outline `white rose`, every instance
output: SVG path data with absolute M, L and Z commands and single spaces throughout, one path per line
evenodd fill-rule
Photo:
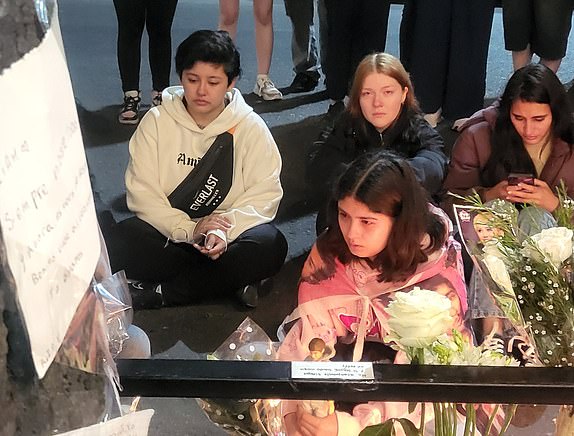
M 498 257 L 496 255 L 486 254 L 483 259 L 483 261 L 491 276 L 495 283 L 499 285 L 504 291 L 511 292 L 512 290 L 512 285 L 511 280 L 505 265 L 503 261 Z
M 574 232 L 566 227 L 552 227 L 554 228 L 545 229 L 531 237 L 531 239 L 524 241 L 522 253 L 526 256 L 532 258 L 539 258 L 540 256 L 532 245 L 535 244 L 541 252 L 545 254 L 550 262 L 557 268 L 567 259 L 572 256 L 573 248 L 572 239 Z
M 450 315 L 451 303 L 449 298 L 436 292 L 415 287 L 411 292 L 397 292 L 393 300 L 386 309 L 389 316 L 388 324 L 391 331 L 390 337 L 405 347 L 412 347 L 423 348 L 433 343 L 438 336 L 450 331 L 453 321 Z

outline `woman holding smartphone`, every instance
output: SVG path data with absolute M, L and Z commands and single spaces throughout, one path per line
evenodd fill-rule
M 457 200 L 446 192 L 451 192 L 461 195 L 469 195 L 475 190 L 485 202 L 499 198 L 515 203 L 523 203 L 538 207 L 552 214 L 559 202 L 555 189 L 563 180 L 570 196 L 574 196 L 574 157 L 572 152 L 574 140 L 574 120 L 564 87 L 554 73 L 542 64 L 530 64 L 516 71 L 507 83 L 505 90 L 497 104 L 476 113 L 466 122 L 453 148 L 448 174 L 443 185 L 444 194 L 442 208 L 452 217 L 452 203 Z M 511 173 L 522 173 L 518 177 Z
M 468 120 L 454 146 L 447 176 L 443 185 L 444 195 L 441 207 L 453 217 L 453 202 L 462 202 L 447 193 L 450 192 L 465 196 L 477 192 L 485 203 L 497 198 L 521 205 L 518 224 L 525 234 L 532 234 L 556 224 L 552 214 L 560 202 L 554 189 L 563 181 L 570 197 L 574 197 L 574 156 L 572 152 L 574 140 L 574 121 L 564 88 L 554 73 L 543 64 L 530 64 L 516 71 L 510 79 L 498 103 L 475 114 Z M 503 311 L 498 308 L 489 295 L 480 275 L 473 272 L 469 285 L 469 310 L 471 318 L 479 319 L 477 334 L 489 342 L 491 347 L 501 352 L 508 351 L 508 338 L 513 334 Z M 528 356 L 522 353 L 524 363 L 528 363 Z M 514 340 L 515 348 L 520 344 Z

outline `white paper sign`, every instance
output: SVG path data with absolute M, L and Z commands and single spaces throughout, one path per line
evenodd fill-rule
M 0 144 L 0 219 L 10 267 L 16 283 L 18 297 L 30 339 L 33 359 L 39 378 L 43 377 L 55 356 L 77 307 L 87 288 L 99 256 L 99 237 L 87 165 L 69 76 L 64 56 L 51 28 L 41 44 L 0 75 L 0 93 L 3 102 L 0 106 L 0 118 L 2 125 Z
M 373 380 L 374 376 L 373 367 L 371 362 L 311 362 L 302 362 L 292 362 L 291 367 L 292 379 L 331 379 L 354 380 Z
M 150 421 L 154 413 L 153 408 L 141 411 L 130 413 L 121 417 L 113 419 L 109 421 L 61 434 L 61 436 L 144 436 L 148 435 Z

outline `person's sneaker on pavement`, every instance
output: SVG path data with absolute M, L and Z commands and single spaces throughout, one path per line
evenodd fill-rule
M 242 304 L 250 308 L 255 308 L 258 304 L 258 286 L 254 284 L 249 284 L 239 289 L 236 293 L 237 297 Z
M 161 284 L 148 283 L 140 281 L 136 281 L 128 280 L 128 285 L 132 300 L 132 306 L 134 310 L 149 309 L 156 309 L 161 308 L 164 304 L 161 289 Z
M 279 100 L 283 98 L 282 94 L 267 75 L 258 75 L 254 89 L 254 93 L 258 96 L 268 101 L 273 100 Z
M 161 105 L 162 101 L 162 92 L 160 91 L 152 90 L 151 95 L 151 99 L 152 105 L 153 107 Z
M 320 77 L 320 73 L 316 71 L 306 71 L 304 72 L 300 72 L 296 74 L 294 79 L 289 87 L 289 92 L 296 93 L 309 92 L 313 90 L 317 87 Z
M 332 132 L 334 128 L 336 123 L 341 116 L 345 110 L 345 105 L 343 101 L 336 101 L 330 105 L 326 114 L 324 118 L 324 127 L 320 133 L 317 141 L 322 142 L 326 141 Z
M 139 120 L 139 104 L 141 100 L 140 92 L 136 90 L 131 91 L 124 92 L 124 100 L 123 104 L 122 109 L 119 115 L 118 120 L 121 124 L 137 124 Z

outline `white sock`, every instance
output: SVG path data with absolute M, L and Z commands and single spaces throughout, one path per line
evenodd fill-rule
M 257 74 L 257 80 L 263 79 L 267 79 L 269 77 L 268 74 Z

